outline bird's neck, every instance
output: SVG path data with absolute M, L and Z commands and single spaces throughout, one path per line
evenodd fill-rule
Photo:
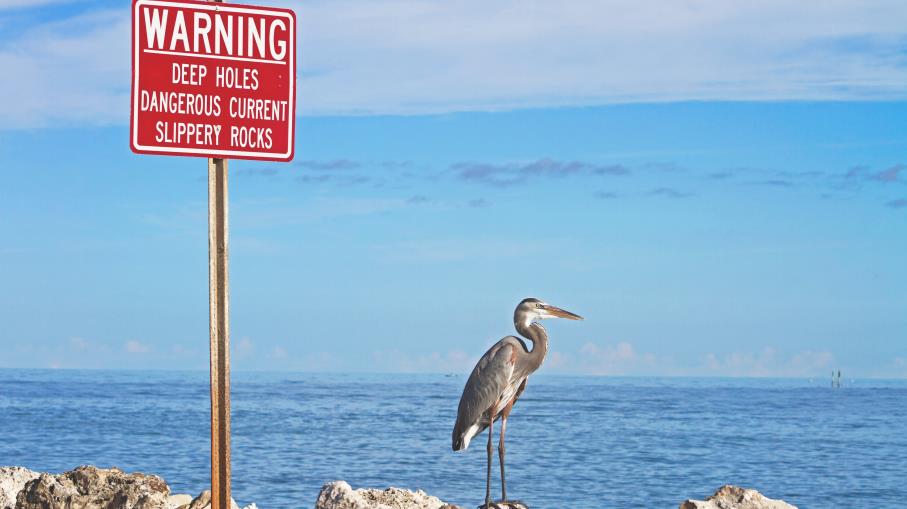
M 518 332 L 532 342 L 533 346 L 529 354 L 529 358 L 531 371 L 534 371 L 540 367 L 548 351 L 548 334 L 544 327 L 538 323 L 532 323 L 526 324 L 518 323 L 516 326 Z

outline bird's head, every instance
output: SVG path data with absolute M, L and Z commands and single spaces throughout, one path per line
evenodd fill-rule
M 581 316 L 551 305 L 536 298 L 525 298 L 517 307 L 514 314 L 514 323 L 518 325 L 528 326 L 532 323 L 537 322 L 543 319 L 554 318 L 564 318 L 572 320 L 583 320 Z

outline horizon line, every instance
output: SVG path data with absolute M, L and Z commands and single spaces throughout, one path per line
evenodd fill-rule
M 536 376 L 604 378 L 621 378 L 644 379 L 662 378 L 673 379 L 696 379 L 803 380 L 825 379 L 826 375 L 802 376 L 757 375 L 686 375 L 670 374 L 656 375 L 634 374 L 600 374 L 588 373 L 536 372 Z M 282 369 L 263 370 L 259 369 L 231 369 L 231 373 L 283 373 L 317 375 L 410 375 L 456 377 L 467 377 L 467 373 L 435 371 L 345 371 L 341 370 L 333 371 L 322 371 Z M 16 367 L 0 366 L 0 371 L 85 371 L 108 372 L 131 372 L 208 373 L 208 369 L 200 368 L 196 369 L 188 368 L 183 369 L 167 368 L 112 368 L 44 367 Z M 907 376 L 897 377 L 862 376 L 849 377 L 843 376 L 845 380 L 907 381 Z

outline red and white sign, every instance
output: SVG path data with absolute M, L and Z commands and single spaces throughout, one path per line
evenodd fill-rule
M 296 13 L 287 9 L 185 0 L 133 0 L 133 61 L 131 125 L 131 149 L 137 153 L 288 161 L 293 158 L 296 102 Z

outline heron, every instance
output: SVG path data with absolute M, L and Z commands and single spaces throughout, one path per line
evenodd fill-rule
M 480 359 L 469 376 L 460 399 L 456 421 L 452 435 L 452 450 L 458 451 L 467 449 L 471 440 L 488 427 L 485 504 L 480 509 L 500 509 L 504 506 L 516 504 L 525 505 L 516 500 L 508 501 L 506 491 L 505 466 L 505 436 L 507 421 L 515 402 L 525 390 L 527 378 L 540 367 L 548 351 L 548 333 L 539 321 L 550 318 L 564 318 L 574 320 L 582 320 L 580 316 L 551 305 L 536 298 L 526 298 L 519 303 L 514 313 L 514 325 L 518 333 L 533 343 L 531 351 L 520 337 L 506 336 L 494 344 Z M 501 423 L 498 450 L 500 468 L 502 499 L 496 503 L 491 502 L 491 476 L 493 449 L 492 445 L 494 422 L 500 419 Z

